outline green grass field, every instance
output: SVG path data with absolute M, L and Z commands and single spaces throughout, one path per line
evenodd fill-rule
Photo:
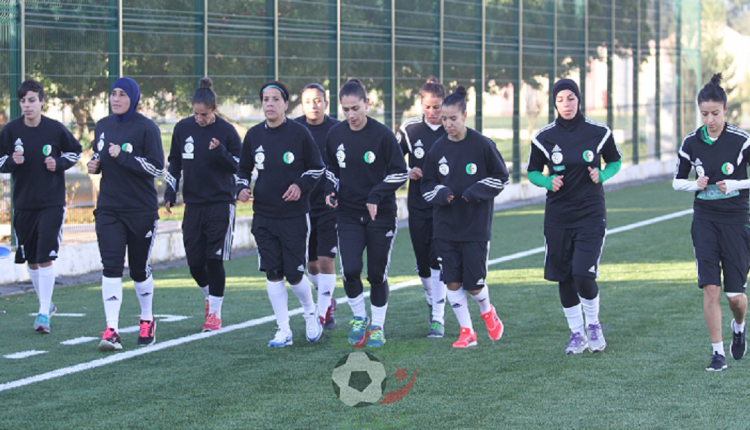
M 5 390 L 2 384 L 113 356 L 96 351 L 96 341 L 69 346 L 59 342 L 84 336 L 96 336 L 105 327 L 99 286 L 90 284 L 57 289 L 54 299 L 61 313 L 86 313 L 85 318 L 53 317 L 51 335 L 39 335 L 30 329 L 37 304 L 34 294 L 0 296 L 0 370 L 0 428 L 157 429 L 208 428 L 266 429 L 311 428 L 557 428 L 627 429 L 638 428 L 747 428 L 740 401 L 747 388 L 748 360 L 730 361 L 728 370 L 718 373 L 704 371 L 712 353 L 702 314 L 702 296 L 697 286 L 689 231 L 690 215 L 608 236 L 601 267 L 602 322 L 609 327 L 606 352 L 567 357 L 563 351 L 569 335 L 555 285 L 542 279 L 543 253 L 490 266 L 491 299 L 506 326 L 503 338 L 493 343 L 486 335 L 476 305 L 469 302 L 480 345 L 464 351 L 451 348 L 460 330 L 449 306 L 446 310 L 446 339 L 426 339 L 427 313 L 422 288 L 413 286 L 391 292 L 386 328 L 387 346 L 373 352 L 385 365 L 388 392 L 403 388 L 408 381 L 391 376 L 404 367 L 408 376 L 418 371 L 411 390 L 397 403 L 349 408 L 334 395 L 331 376 L 336 363 L 353 349 L 344 342 L 351 314 L 347 305 L 339 305 L 337 328 L 315 344 L 304 340 L 304 323 L 300 315 L 292 316 L 295 345 L 278 350 L 265 347 L 276 327 L 269 322 L 170 347 L 81 372 Z M 197 333 L 202 323 L 203 301 L 186 268 L 156 272 L 155 313 L 192 317 L 158 324 L 156 346 Z M 658 182 L 607 193 L 610 229 L 691 208 L 691 195 L 672 191 L 668 182 Z M 225 327 L 273 314 L 253 256 L 230 261 L 223 322 Z M 542 246 L 543 205 L 532 205 L 496 213 L 490 259 Z M 390 281 L 392 285 L 415 279 L 408 232 L 400 231 L 393 251 Z M 138 305 L 130 283 L 121 314 L 121 328 L 137 322 Z M 14 361 L 1 356 L 31 349 L 48 353 Z M 136 333 L 123 334 L 124 355 L 135 351 Z M 726 343 L 730 342 L 728 308 L 723 300 Z M 290 308 L 299 307 L 296 297 L 290 292 Z M 340 282 L 335 296 L 344 297 Z

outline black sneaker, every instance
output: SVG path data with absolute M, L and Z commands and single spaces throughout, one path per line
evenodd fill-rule
M 708 371 L 721 371 L 727 368 L 726 360 L 724 356 L 714 352 L 711 362 L 706 369 Z
M 730 325 L 733 335 L 733 337 L 730 349 L 732 356 L 735 360 L 739 360 L 743 358 L 747 348 L 745 337 L 745 329 L 740 333 L 735 332 L 734 328 L 736 323 L 733 319 Z
M 152 321 L 140 320 L 139 323 L 140 329 L 137 344 L 140 346 L 146 346 L 151 345 L 155 343 L 155 330 L 156 324 L 155 319 L 151 320 Z

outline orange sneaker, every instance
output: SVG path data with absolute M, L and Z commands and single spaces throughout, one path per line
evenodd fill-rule
M 477 341 L 476 332 L 469 328 L 463 327 L 460 330 L 460 335 L 458 340 L 452 344 L 454 348 L 465 348 L 477 345 Z
M 499 340 L 502 336 L 504 329 L 502 322 L 497 315 L 494 305 L 491 310 L 481 315 L 486 325 L 489 336 L 492 340 Z
M 221 329 L 221 319 L 216 317 L 216 311 L 207 316 L 206 320 L 202 327 L 202 331 L 205 332 L 213 331 L 217 331 Z

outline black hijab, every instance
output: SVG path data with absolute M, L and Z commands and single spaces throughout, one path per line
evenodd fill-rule
M 559 113 L 555 121 L 561 127 L 566 130 L 570 131 L 574 130 L 577 126 L 583 122 L 585 118 L 581 112 L 580 103 L 581 98 L 578 86 L 573 80 L 567 79 L 560 79 L 553 85 L 553 100 L 556 100 L 558 93 L 563 90 L 569 90 L 574 93 L 578 100 L 578 108 L 576 114 L 573 118 L 568 120 L 561 117 Z M 555 109 L 557 110 L 556 104 Z

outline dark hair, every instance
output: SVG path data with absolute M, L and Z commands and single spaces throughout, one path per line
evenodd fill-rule
M 367 95 L 364 87 L 362 83 L 357 79 L 351 77 L 341 88 L 339 92 L 339 100 L 346 96 L 354 96 L 362 100 L 367 100 Z
M 446 95 L 446 91 L 444 86 L 433 76 L 429 77 L 426 82 L 420 89 L 419 92 L 421 98 L 425 97 L 426 94 L 431 94 L 440 99 L 444 99 Z
M 19 100 L 25 97 L 29 91 L 37 93 L 40 100 L 44 100 L 44 90 L 42 85 L 38 81 L 30 79 L 23 82 L 17 91 L 17 95 Z
M 266 82 L 261 88 L 259 94 L 262 101 L 263 97 L 263 93 L 266 88 L 270 87 L 278 89 L 282 94 L 282 96 L 285 102 L 289 100 L 289 91 L 286 86 L 282 83 L 273 79 L 272 81 Z
M 720 102 L 725 108 L 727 104 L 727 96 L 725 90 L 720 85 L 722 78 L 722 73 L 715 73 L 710 80 L 700 91 L 697 98 L 698 104 L 709 101 Z
M 322 85 L 321 85 L 317 83 L 312 83 L 308 84 L 303 88 L 302 93 L 303 93 L 308 90 L 313 89 L 320 91 L 323 95 L 323 99 L 326 100 L 326 94 L 325 90 Z
M 199 84 L 199 88 L 195 92 L 192 98 L 192 104 L 204 104 L 207 108 L 212 110 L 216 108 L 216 95 L 212 88 L 212 79 L 205 77 L 200 79 Z
M 452 106 L 457 105 L 462 113 L 466 111 L 466 104 L 467 92 L 464 86 L 458 86 L 455 91 L 455 92 L 447 96 L 443 101 L 442 106 Z

